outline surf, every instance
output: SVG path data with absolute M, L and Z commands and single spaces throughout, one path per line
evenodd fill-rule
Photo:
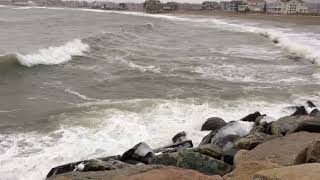
M 65 63 L 71 60 L 73 56 L 83 56 L 85 52 L 89 51 L 90 46 L 87 44 L 78 39 L 74 39 L 74 40 L 68 42 L 60 46 L 53 46 L 46 48 L 40 49 L 35 52 L 27 54 L 23 54 L 18 52 L 14 53 L 9 53 L 4 55 L 0 55 L 0 62 L 1 64 L 6 63 L 13 64 L 18 63 L 23 66 L 28 67 L 32 67 L 38 65 L 56 65 L 60 64 Z

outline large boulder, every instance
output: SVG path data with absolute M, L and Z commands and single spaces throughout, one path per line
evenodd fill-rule
M 232 121 L 225 125 L 224 127 L 220 128 L 211 140 L 211 143 L 218 145 L 220 147 L 222 147 L 229 143 L 227 142 L 233 143 L 233 141 L 248 134 L 252 128 L 254 123 L 250 122 L 238 121 Z
M 314 109 L 310 112 L 309 116 L 316 117 L 320 117 L 320 111 L 318 109 Z
M 222 176 L 216 175 L 212 176 L 208 176 L 193 170 L 187 169 L 183 169 L 175 167 L 166 167 L 159 169 L 155 169 L 142 173 L 134 175 L 128 176 L 127 178 L 123 178 L 123 180 L 172 180 L 223 180 Z
M 57 175 L 70 172 L 77 171 L 85 172 L 92 171 L 99 171 L 110 170 L 119 169 L 131 166 L 131 165 L 122 162 L 115 159 L 115 157 L 106 157 L 108 158 L 93 159 L 71 163 L 52 168 L 48 174 L 47 173 L 47 178 Z
M 187 134 L 184 132 L 186 131 L 184 131 L 177 133 L 172 139 L 172 141 L 174 144 L 183 142 L 187 140 L 187 136 L 186 138 Z
M 206 145 L 201 145 L 196 148 L 194 148 L 187 151 L 190 151 L 197 152 L 210 157 L 217 159 L 221 159 L 222 155 L 222 150 L 219 146 L 212 144 L 204 144 Z
M 296 111 L 290 116 L 295 116 L 308 115 L 308 113 L 305 108 L 304 106 L 298 106 L 297 108 L 296 106 Z
M 320 163 L 312 163 L 308 164 L 305 164 L 292 166 L 277 168 L 266 170 L 261 171 L 256 173 L 253 178 L 253 180 L 316 180 L 320 179 Z
M 317 106 L 311 101 L 309 100 L 305 103 L 311 108 L 315 108 Z
M 306 163 L 320 163 L 320 141 L 316 141 L 312 142 L 307 148 L 306 155 Z
M 219 176 L 209 176 L 205 175 L 193 170 L 183 169 L 175 167 L 170 167 L 154 165 L 152 166 L 148 165 L 144 165 L 140 166 L 134 166 L 117 170 L 108 171 L 90 172 L 72 172 L 52 177 L 48 180 L 108 180 L 165 180 L 220 180 L 224 180 Z
M 232 167 L 229 165 L 221 161 L 202 154 L 195 152 L 186 151 L 183 151 L 179 152 L 166 154 L 162 154 L 154 157 L 150 159 L 150 164 L 158 164 L 170 166 L 174 166 L 182 168 L 191 169 L 201 172 L 208 175 L 224 175 L 231 171 Z
M 255 122 L 257 118 L 261 116 L 260 112 L 257 112 L 250 114 L 241 119 L 241 121 Z
M 272 122 L 271 127 L 271 133 L 275 135 L 285 135 L 294 132 L 294 130 L 298 127 L 299 123 L 303 123 L 302 122 L 315 119 L 314 117 L 306 116 L 287 116 L 279 119 L 278 121 Z
M 232 142 L 236 139 L 240 137 L 242 137 L 248 134 L 252 128 L 254 123 L 250 122 L 238 121 L 233 121 L 229 122 L 224 126 L 218 130 L 212 131 L 206 136 L 203 138 L 200 144 L 201 145 L 211 143 L 215 144 L 221 147 L 222 147 L 228 143 L 228 142 Z
M 248 161 L 237 165 L 235 169 L 230 173 L 222 177 L 226 180 L 251 180 L 256 172 L 263 171 L 261 170 L 266 170 L 276 168 L 282 167 L 281 166 L 270 162 L 264 161 Z
M 216 131 L 212 131 L 207 135 L 203 138 L 199 145 L 200 146 L 201 145 L 210 144 L 213 137 L 217 134 L 217 129 Z
M 134 161 L 138 161 L 143 163 L 147 163 L 149 159 L 150 158 L 154 156 L 154 152 L 146 143 L 142 142 L 136 145 L 135 146 L 124 153 L 123 154 L 120 159 L 120 160 L 124 162 L 134 160 Z
M 242 138 L 237 140 L 234 142 L 234 146 L 239 149 L 245 149 L 250 150 L 256 147 L 256 146 L 279 136 L 274 135 L 270 135 L 262 132 L 257 131 Z
M 218 117 L 211 117 L 210 119 L 209 117 L 203 125 L 202 124 L 201 131 L 209 130 L 213 131 L 218 130 L 225 125 L 226 125 L 226 122 L 222 119 Z
M 303 131 L 315 133 L 320 133 L 320 119 L 314 119 L 310 120 L 304 121 L 298 124 L 296 129 L 292 132 L 298 132 Z
M 280 165 L 287 166 L 295 165 L 305 163 L 306 159 L 306 150 L 309 145 L 314 141 L 320 139 L 320 134 L 318 133 L 298 132 L 300 133 L 295 133 L 282 137 L 273 139 L 264 143 L 259 145 L 250 151 L 240 153 L 240 155 L 236 154 L 236 163 L 240 163 L 243 161 L 269 161 Z
M 232 147 L 233 146 L 233 142 L 237 139 L 239 139 L 241 136 L 234 134 L 229 134 L 231 135 L 222 136 L 219 138 L 213 138 L 211 143 L 216 145 L 220 147 L 225 149 L 226 147 L 224 147 L 228 144 L 229 146 L 227 147 Z

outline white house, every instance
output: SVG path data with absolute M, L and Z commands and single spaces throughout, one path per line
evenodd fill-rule
M 254 12 L 261 12 L 265 11 L 266 5 L 266 1 L 264 0 L 246 0 L 248 7 L 249 11 Z
M 303 13 L 307 13 L 308 8 L 307 7 L 305 3 L 304 4 L 303 0 L 281 0 L 281 12 L 282 14 L 286 14 Z

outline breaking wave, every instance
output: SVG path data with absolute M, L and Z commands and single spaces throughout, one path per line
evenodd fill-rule
M 49 47 L 50 48 L 41 49 L 34 53 L 23 55 L 25 54 L 17 53 L 13 53 L 0 56 L 0 63 L 15 63 L 17 62 L 22 65 L 28 67 L 30 67 L 38 65 L 55 65 L 59 64 L 64 63 L 72 59 L 72 56 L 79 56 L 84 55 L 83 53 L 89 50 L 89 46 L 78 39 L 74 39 L 61 46 Z
M 246 32 L 258 34 L 268 38 L 274 42 L 280 47 L 300 57 L 308 60 L 312 63 L 316 64 L 320 67 L 320 51 L 317 50 L 320 48 L 320 39 L 315 37 L 309 33 L 293 32 L 292 30 L 288 29 L 273 28 L 259 27 L 245 24 L 244 22 L 228 22 L 228 20 L 225 20 L 213 18 L 200 18 L 177 16 L 172 15 L 156 14 L 147 14 L 143 12 L 117 11 L 110 11 L 94 9 L 84 9 L 62 8 L 57 8 L 45 7 L 48 9 L 56 10 L 60 9 L 61 10 L 65 9 L 100 13 L 116 13 L 118 14 L 129 15 L 147 17 L 165 19 L 173 21 L 183 21 L 199 23 L 203 23 L 207 25 L 211 26 L 215 28 L 221 28 L 225 30 L 231 31 Z M 317 33 L 313 35 L 319 36 Z M 35 7 L 29 7 L 32 8 L 37 8 Z
M 200 127 L 208 117 L 216 116 L 224 118 L 227 121 L 236 120 L 258 109 L 262 112 L 274 117 L 279 117 L 285 114 L 282 110 L 287 104 L 271 104 L 263 102 L 249 102 L 244 101 L 230 102 L 235 106 L 221 105 L 221 102 L 209 104 L 190 103 L 194 100 L 173 100 L 151 99 L 137 99 L 135 100 L 122 100 L 90 102 L 77 105 L 73 111 L 67 111 L 53 116 L 51 120 L 58 119 L 60 126 L 57 130 L 43 134 L 35 132 L 12 134 L 5 135 L 0 133 L 0 164 L 2 164 L 0 171 L 8 180 L 28 180 L 43 179 L 52 167 L 71 162 L 98 157 L 103 157 L 111 155 L 120 154 L 140 141 L 144 141 L 154 148 L 168 144 L 173 135 L 178 132 L 184 130 L 188 133 L 188 137 L 197 145 L 208 132 L 200 131 Z M 232 126 L 230 133 L 246 133 L 250 127 L 250 123 L 240 122 L 240 127 Z

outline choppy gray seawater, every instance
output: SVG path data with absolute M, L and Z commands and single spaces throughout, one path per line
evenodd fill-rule
M 65 163 L 91 158 L 119 154 L 142 140 L 155 147 L 167 144 L 175 133 L 183 130 L 187 131 L 190 138 L 197 144 L 207 132 L 200 132 L 201 125 L 208 117 L 219 116 L 228 121 L 237 120 L 257 110 L 277 118 L 290 112 L 287 106 L 298 104 L 310 99 L 319 104 L 320 73 L 318 65 L 320 61 L 320 34 L 318 26 L 298 27 L 291 24 L 282 24 L 226 19 L 216 19 L 212 17 L 156 15 L 128 12 L 108 12 L 95 10 L 52 8 L 22 8 L 0 7 L 0 168 L 0 179 L 17 180 L 27 180 L 44 179 L 50 168 Z M 243 123 L 243 129 L 250 129 L 250 124 Z

